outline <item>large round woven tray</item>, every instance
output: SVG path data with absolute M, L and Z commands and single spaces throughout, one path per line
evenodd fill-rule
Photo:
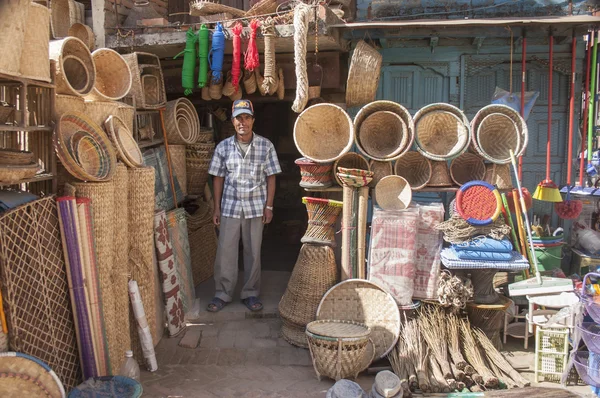
M 356 131 L 356 138 L 367 156 L 379 160 L 386 159 L 390 159 L 394 157 L 405 148 L 409 137 L 408 128 L 404 120 L 394 112 L 386 111 L 378 111 L 369 115 L 360 125 L 360 129 Z
M 425 157 L 419 152 L 413 151 L 406 153 L 397 160 L 394 167 L 395 169 L 395 174 L 404 178 L 408 181 L 412 189 L 415 190 L 423 188 L 429 183 L 432 177 L 432 165 L 430 160 Z
M 187 98 L 179 98 L 179 99 L 167 102 L 165 114 L 165 127 L 167 130 L 167 135 L 170 143 L 175 144 L 192 144 L 196 143 L 199 137 L 200 129 L 200 124 L 198 115 L 192 103 Z
M 116 116 L 110 116 L 105 123 L 106 128 L 117 152 L 121 160 L 130 167 L 141 167 L 144 165 L 143 156 L 136 141 L 133 139 L 132 134 L 123 120 Z
M 510 118 L 514 123 L 520 136 L 519 141 L 519 148 L 515 153 L 515 157 L 522 156 L 528 144 L 528 131 L 527 124 L 518 112 L 509 106 L 503 105 L 493 104 L 484 107 L 479 111 L 471 121 L 471 129 L 472 145 L 478 153 L 487 158 L 487 155 L 485 149 L 480 147 L 477 137 L 480 127 L 486 117 L 492 114 L 502 114 Z M 497 159 L 487 159 L 496 163 L 510 163 L 510 157 L 508 161 Z M 490 140 L 491 145 L 503 145 L 505 144 L 500 142 L 496 143 L 494 140 Z M 511 148 L 514 144 L 503 149 L 506 150 Z M 502 148 L 495 148 L 495 150 L 499 150 Z
M 470 142 L 469 124 L 466 118 L 458 108 L 448 104 L 432 104 L 423 108 L 416 113 L 414 118 L 415 126 L 415 141 L 418 150 L 430 159 L 439 161 L 451 159 L 457 156 L 466 150 Z
M 506 164 L 510 162 L 510 152 L 517 153 L 520 149 L 520 144 L 521 136 L 518 130 L 517 124 L 507 115 L 500 113 L 491 113 L 483 118 L 477 129 L 475 139 L 475 147 L 481 156 L 494 163 L 502 164 Z
M 355 143 L 360 152 L 374 160 L 387 161 L 396 159 L 401 156 L 410 149 L 414 141 L 414 126 L 413 119 L 407 109 L 396 102 L 384 100 L 378 100 L 363 106 L 354 119 L 354 129 L 356 133 Z M 393 139 L 388 142 L 397 142 L 397 145 L 387 145 L 388 155 L 381 157 L 364 147 L 361 138 L 362 125 L 373 115 L 380 112 L 391 112 L 398 116 L 404 124 L 407 130 L 397 131 L 388 135 L 388 139 Z
M 317 320 L 343 320 L 363 323 L 371 329 L 371 338 L 375 346 L 374 358 L 383 358 L 392 350 L 398 340 L 400 325 L 400 316 L 397 304 L 390 294 L 373 282 L 357 279 L 349 279 L 338 284 L 329 290 L 323 297 L 317 311 Z
M 352 121 L 348 114 L 340 107 L 334 104 L 322 103 L 311 106 L 303 111 L 298 117 L 295 123 L 294 130 L 294 141 L 300 153 L 305 157 L 318 163 L 325 163 L 334 161 L 349 151 L 352 146 L 354 139 L 354 130 Z
M 346 91 L 346 105 L 349 107 L 358 106 L 369 103 L 375 99 L 377 91 L 383 56 L 375 49 L 362 40 L 357 43 L 354 50 L 349 68 Z
M 375 188 L 375 199 L 378 205 L 384 210 L 403 210 L 409 206 L 412 198 L 412 190 L 407 180 L 400 176 L 392 175 L 384 178 L 379 181 Z
M 486 168 L 482 158 L 476 154 L 470 153 L 464 153 L 452 160 L 450 167 L 450 174 L 453 181 L 460 186 L 474 180 L 483 180 L 486 173 Z
M 60 398 L 65 397 L 65 391 L 62 383 L 56 374 L 48 365 L 37 358 L 18 352 L 6 352 L 0 354 L 0 396 L 5 397 L 31 397 L 48 396 L 52 398 Z

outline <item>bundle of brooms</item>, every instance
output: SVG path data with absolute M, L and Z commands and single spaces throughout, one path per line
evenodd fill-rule
M 479 392 L 491 389 L 515 388 L 528 386 L 530 383 L 519 374 L 494 346 L 487 336 L 481 330 L 471 327 L 469 321 L 454 314 L 448 314 L 438 306 L 423 306 L 416 320 L 405 320 L 401 327 L 400 337 L 395 348 L 388 356 L 393 370 L 401 380 L 405 397 L 412 397 L 411 392 L 419 390 L 425 393 L 447 393 L 452 391 L 467 392 Z

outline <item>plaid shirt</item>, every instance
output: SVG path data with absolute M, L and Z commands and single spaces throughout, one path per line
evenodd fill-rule
M 268 139 L 253 133 L 253 137 L 245 157 L 241 152 L 236 143 L 235 135 L 220 142 L 217 146 L 209 168 L 209 175 L 225 178 L 221 204 L 221 216 L 233 218 L 241 218 L 242 209 L 245 218 L 262 217 L 267 198 L 267 191 L 266 176 L 282 173 L 274 146 Z

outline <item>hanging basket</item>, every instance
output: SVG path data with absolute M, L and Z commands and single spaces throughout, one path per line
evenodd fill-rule
M 409 150 L 413 143 L 414 137 L 414 125 L 413 120 L 408 110 L 401 105 L 392 101 L 381 100 L 372 102 L 361 108 L 354 120 L 354 129 L 356 133 L 355 143 L 360 152 L 374 160 L 385 161 L 396 159 Z
M 452 161 L 450 167 L 450 174 L 453 181 L 460 186 L 474 180 L 483 180 L 486 173 L 486 168 L 482 158 L 477 155 L 470 153 L 464 153 Z
M 359 154 L 354 152 L 348 152 L 342 156 L 334 162 L 332 170 L 335 180 L 339 186 L 343 185 L 341 180 L 338 175 L 339 168 L 352 169 L 357 169 L 361 170 L 370 171 L 369 163 L 366 158 Z
M 433 171 L 432 168 L 432 162 L 421 154 L 422 153 L 412 151 L 414 152 L 407 152 L 395 162 L 395 174 L 404 178 L 407 180 L 413 190 L 423 189 L 431 180 Z
M 346 104 L 348 107 L 359 106 L 370 103 L 375 100 L 381 71 L 382 59 L 382 55 L 374 48 L 361 39 L 354 50 L 349 68 L 346 90 Z
M 457 156 L 462 153 L 467 149 L 470 142 L 470 136 L 468 120 L 461 110 L 449 104 L 441 103 L 426 106 L 422 108 L 416 113 L 414 118 L 415 128 L 415 141 L 417 148 L 423 155 L 432 160 L 438 161 L 449 160 Z

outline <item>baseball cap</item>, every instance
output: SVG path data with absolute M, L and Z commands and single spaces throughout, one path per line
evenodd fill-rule
M 241 100 L 237 100 L 233 103 L 232 110 L 232 118 L 234 118 L 241 114 L 248 114 L 253 116 L 254 114 L 253 106 L 251 101 L 243 99 L 239 99 Z

